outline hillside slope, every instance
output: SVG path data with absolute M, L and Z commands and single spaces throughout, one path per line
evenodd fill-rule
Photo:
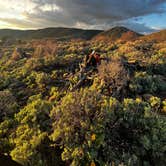
M 120 40 L 125 41 L 134 40 L 141 36 L 142 36 L 142 35 L 135 32 L 131 30 L 124 27 L 115 27 L 111 29 L 106 31 L 102 32 L 94 37 L 93 40 L 102 41 L 115 41 Z
M 166 41 L 166 30 L 161 30 L 161 31 L 153 33 L 152 34 L 143 36 L 142 38 L 146 40 L 154 40 L 159 42 L 159 41 L 163 42 L 161 41 Z
M 22 39 L 40 39 L 47 38 L 64 39 L 64 40 L 71 39 L 84 39 L 88 40 L 92 38 L 99 33 L 103 31 L 97 30 L 86 30 L 71 28 L 44 28 L 46 29 L 32 30 L 18 30 L 4 29 L 0 30 L 0 39 L 7 37 L 7 38 Z

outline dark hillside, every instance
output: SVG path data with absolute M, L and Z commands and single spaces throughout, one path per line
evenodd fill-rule
M 44 28 L 46 29 L 32 30 L 18 30 L 4 29 L 0 30 L 0 39 L 6 38 L 19 39 L 40 39 L 47 38 L 64 39 L 83 39 L 88 40 L 90 39 L 102 31 L 98 30 L 86 30 L 71 28 Z

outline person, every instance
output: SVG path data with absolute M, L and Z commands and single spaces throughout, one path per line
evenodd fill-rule
M 72 91 L 76 89 L 82 85 L 86 79 L 89 74 L 92 74 L 90 73 L 97 70 L 97 67 L 100 63 L 100 54 L 99 54 L 94 51 L 92 51 L 92 53 L 88 55 L 85 56 L 84 61 L 83 63 L 79 65 L 80 69 L 78 77 L 79 79 L 78 83 L 70 90 Z
M 100 62 L 100 54 L 99 54 L 94 51 L 92 51 L 92 53 L 88 55 L 87 54 L 84 61 L 85 67 L 97 67 L 98 64 L 99 66 Z
M 96 53 L 94 56 L 96 60 L 96 64 L 97 66 L 100 65 L 101 61 L 100 54 Z

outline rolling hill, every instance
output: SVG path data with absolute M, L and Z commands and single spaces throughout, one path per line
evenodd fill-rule
M 46 29 L 30 30 L 20 30 L 2 29 L 0 31 L 0 39 L 6 38 L 19 39 L 25 39 L 23 40 L 30 39 L 38 39 L 49 38 L 53 38 L 62 40 L 73 39 L 83 39 L 88 40 L 92 38 L 96 35 L 102 32 L 103 31 L 97 30 L 86 30 L 71 28 L 44 28 Z
M 131 30 L 124 27 L 115 27 L 111 29 L 106 31 L 102 32 L 94 37 L 93 40 L 102 41 L 115 41 L 120 40 L 125 41 L 134 40 L 141 36 L 142 36 L 142 35 Z
M 87 30 L 72 28 L 65 28 L 60 27 L 56 28 L 49 28 L 34 30 L 20 30 L 4 29 L 0 29 L 0 39 L 4 39 L 6 38 L 10 40 L 11 39 L 19 39 L 26 40 L 39 39 L 52 38 L 58 40 L 63 40 L 63 41 L 67 40 L 76 39 L 90 40 L 97 41 L 128 41 L 135 40 L 139 38 L 146 40 L 151 40 L 162 41 L 166 40 L 166 30 L 164 30 L 147 35 L 143 35 L 124 27 L 115 27 L 105 31 L 99 30 Z
M 163 42 L 161 41 L 166 41 L 166 30 L 162 30 L 158 32 L 157 32 L 147 35 L 143 36 L 142 38 L 146 40 L 152 40 L 159 41 Z

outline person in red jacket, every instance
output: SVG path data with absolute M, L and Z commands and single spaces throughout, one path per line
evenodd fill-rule
M 87 56 L 86 57 L 85 59 L 86 67 L 97 67 L 100 63 L 100 54 L 99 54 L 94 51 L 89 55 Z
M 96 53 L 94 55 L 96 62 L 97 67 L 99 64 L 100 66 L 101 61 L 100 54 Z

